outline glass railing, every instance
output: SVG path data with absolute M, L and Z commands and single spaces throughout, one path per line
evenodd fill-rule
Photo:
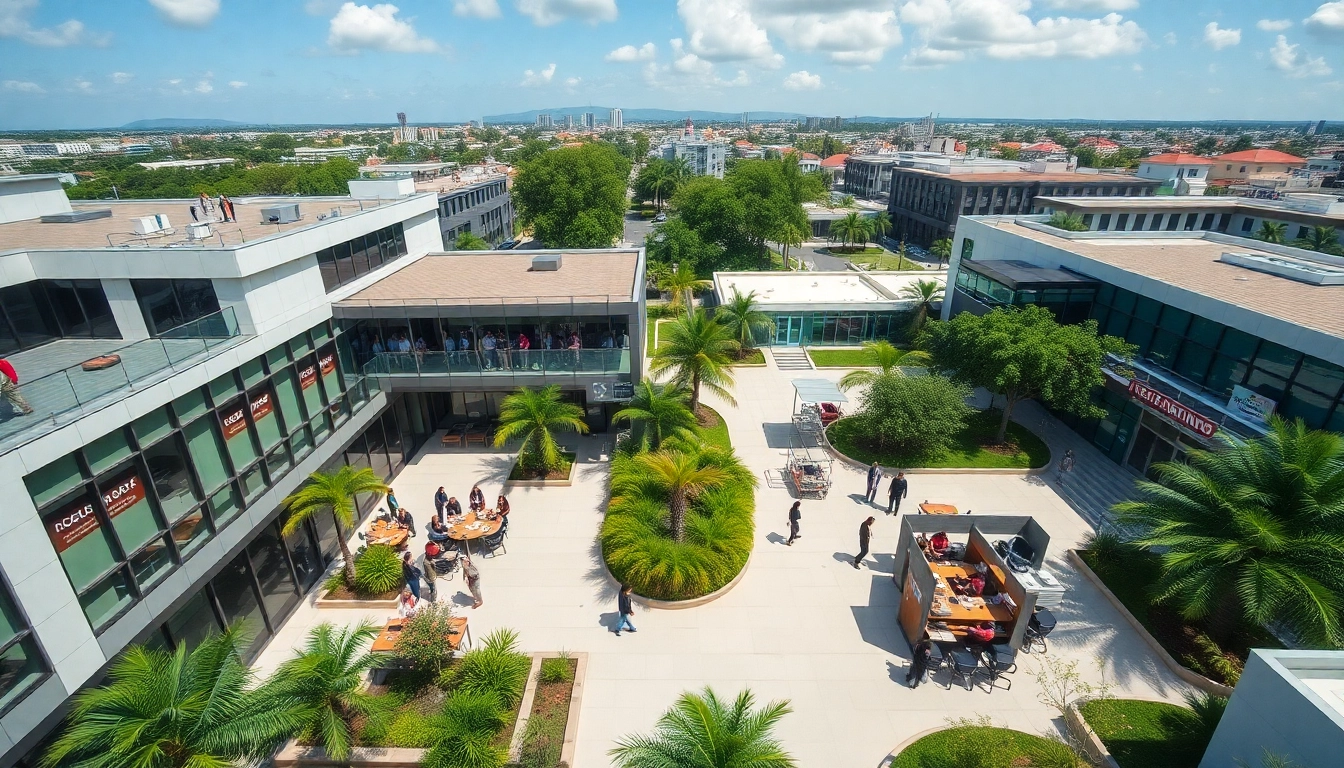
M 438 375 L 489 376 L 564 374 L 614 374 L 630 372 L 630 349 L 602 349 L 572 350 L 486 350 L 410 353 L 377 353 L 363 366 L 365 376 L 434 376 Z
M 158 337 L 141 340 L 109 351 L 95 359 L 107 363 L 100 367 L 91 360 L 21 383 L 20 394 L 32 412 L 24 413 L 20 402 L 0 403 L 0 446 L 5 446 L 11 437 L 39 426 L 54 428 L 72 420 L 83 407 L 120 391 L 129 394 L 139 387 L 158 382 L 166 371 L 174 372 L 202 361 L 213 348 L 229 343 L 241 334 L 233 307 L 226 308 L 165 332 Z

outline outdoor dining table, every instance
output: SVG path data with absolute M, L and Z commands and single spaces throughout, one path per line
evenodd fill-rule
M 469 541 L 495 534 L 502 528 L 505 516 L 499 515 L 492 519 L 482 516 L 473 511 L 467 511 L 461 516 L 451 516 L 446 519 L 447 531 L 450 539 L 462 542 L 467 549 L 467 554 L 470 555 Z
M 404 544 L 409 536 L 409 530 L 398 527 L 391 527 L 384 520 L 376 520 L 371 525 L 365 540 L 370 544 L 382 544 L 397 548 Z
M 918 505 L 919 514 L 942 515 L 958 515 L 959 511 L 954 505 L 946 504 L 923 502 Z
M 398 617 L 388 620 L 373 642 L 371 650 L 375 652 L 391 653 L 395 650 L 396 643 L 406 620 Z M 471 638 L 468 626 L 468 619 L 464 617 L 453 617 L 449 623 L 449 640 L 451 649 L 455 651 L 461 648 L 465 639 L 467 647 L 471 646 Z

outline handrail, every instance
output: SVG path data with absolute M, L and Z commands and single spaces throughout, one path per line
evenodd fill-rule
M 599 348 L 595 349 L 525 350 L 487 350 L 404 352 L 377 352 L 361 366 L 365 376 L 410 376 L 469 375 L 473 376 L 571 374 L 609 374 L 630 372 L 630 350 L 625 348 Z

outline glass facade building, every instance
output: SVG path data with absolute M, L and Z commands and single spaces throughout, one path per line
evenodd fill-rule
M 28 622 L 15 602 L 6 584 L 0 584 L 0 713 L 6 712 L 25 694 L 49 675 L 51 668 L 35 642 Z
M 408 253 L 403 225 L 399 222 L 390 226 L 332 247 L 323 249 L 316 254 L 321 275 L 325 287 L 328 293 L 366 274 L 385 263 L 401 258 Z
M 901 341 L 905 339 L 912 319 L 912 313 L 903 311 L 854 311 L 850 312 L 769 313 L 774 323 L 773 333 L 754 331 L 758 344 L 780 346 L 819 345 L 833 346 L 859 345 L 866 341 L 880 340 Z
M 120 333 L 106 297 L 100 280 L 62 280 L 42 279 L 0 288 L 0 353 L 5 355 L 40 346 L 60 338 L 120 338 Z

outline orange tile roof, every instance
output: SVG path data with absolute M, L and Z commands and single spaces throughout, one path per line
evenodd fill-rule
M 839 167 L 845 164 L 845 161 L 849 158 L 850 154 L 834 154 L 821 161 L 821 167 Z
M 1150 163 L 1164 165 L 1215 165 L 1214 161 L 1208 158 L 1192 154 L 1178 153 L 1164 153 L 1141 159 L 1141 163 Z
M 1253 149 L 1216 156 L 1215 160 L 1222 161 L 1285 164 L 1305 164 L 1305 159 L 1285 153 L 1270 149 Z

